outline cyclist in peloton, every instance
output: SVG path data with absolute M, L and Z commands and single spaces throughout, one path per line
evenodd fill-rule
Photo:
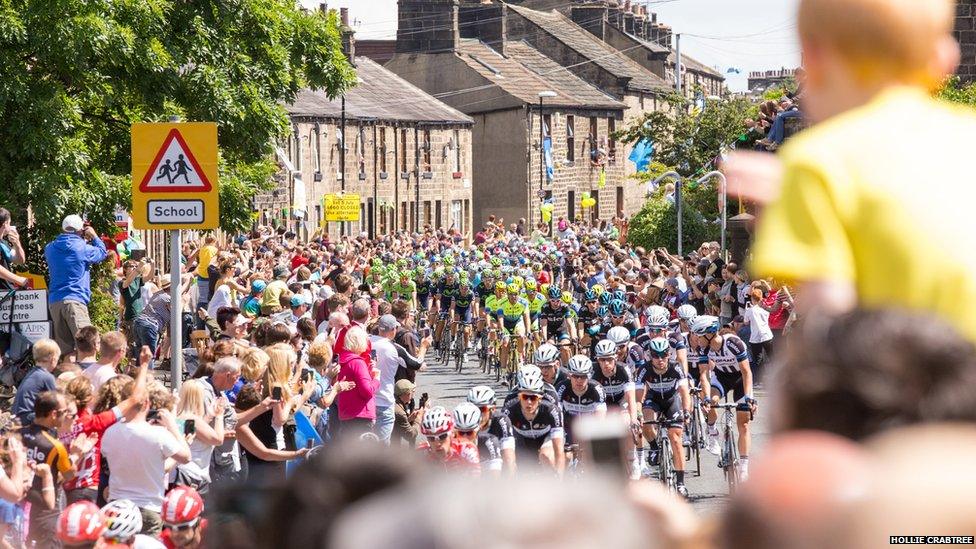
M 425 441 L 418 446 L 418 450 L 422 451 L 432 460 L 443 465 L 448 468 L 460 468 L 475 473 L 480 473 L 480 462 L 477 446 L 454 436 L 454 422 L 452 416 L 444 407 L 435 406 L 425 412 L 421 425 L 421 434 L 425 436 Z
M 565 456 L 564 447 L 565 439 L 561 413 L 556 406 L 547 402 L 542 398 L 544 383 L 538 369 L 534 368 L 519 376 L 519 400 L 506 405 L 505 412 L 511 421 L 515 434 L 517 453 L 522 454 L 529 464 L 534 460 L 545 466 L 550 467 L 560 476 L 565 469 Z
M 503 328 L 503 344 L 507 342 L 509 337 L 515 337 L 517 360 L 519 364 L 523 362 L 527 328 L 530 324 L 529 315 L 529 303 L 519 295 L 520 289 L 517 284 L 512 283 L 506 287 L 507 299 L 499 305 L 497 313 L 498 322 Z M 500 360 L 502 369 L 509 372 L 517 365 L 508 365 L 509 353 L 502 350 Z M 509 373 L 506 380 L 507 384 L 511 386 L 513 374 Z
M 655 338 L 649 342 L 649 365 L 643 367 L 638 375 L 637 384 L 643 388 L 644 396 L 642 404 L 644 421 L 655 421 L 660 415 L 669 420 L 668 437 L 674 458 L 678 492 L 683 496 L 689 495 L 684 484 L 685 461 L 683 447 L 683 427 L 690 417 L 691 399 L 686 374 L 673 358 L 670 344 L 666 338 Z M 644 433 L 651 446 L 651 461 L 656 463 L 658 450 L 656 438 L 658 426 L 648 423 L 644 423 Z
M 575 315 L 571 306 L 564 301 L 562 292 L 556 285 L 551 285 L 548 290 L 548 301 L 542 308 L 540 315 L 540 329 L 545 340 L 557 343 L 561 346 L 560 353 L 562 364 L 566 364 L 571 352 L 570 343 L 576 340 L 576 326 L 574 320 Z
M 526 376 L 533 377 L 538 374 L 543 380 L 543 385 L 542 392 L 543 400 L 552 405 L 561 412 L 561 408 L 559 408 L 559 400 L 557 392 L 553 383 L 546 381 L 545 375 L 538 366 L 531 364 L 526 364 L 520 368 L 516 374 L 516 379 L 515 386 L 505 398 L 504 406 L 507 406 L 518 401 L 520 392 L 521 380 Z
M 499 442 L 502 462 L 505 470 L 509 473 L 514 473 L 516 462 L 514 431 L 509 417 L 501 410 L 496 410 L 494 390 L 487 386 L 474 386 L 467 394 L 467 402 L 477 406 L 481 412 L 480 421 L 480 432 L 489 434 L 497 438 Z
M 439 349 L 443 331 L 446 321 L 450 315 L 452 300 L 458 293 L 459 289 L 458 278 L 453 266 L 449 266 L 446 271 L 444 278 L 435 289 L 435 295 L 439 302 L 439 314 L 435 330 L 435 349 Z
M 566 378 L 566 374 L 561 367 L 559 350 L 553 345 L 549 343 L 543 343 L 535 352 L 533 358 L 536 366 L 540 369 L 545 382 L 554 386 Z
M 570 375 L 556 384 L 556 388 L 564 414 L 567 446 L 574 443 L 571 430 L 573 420 L 582 416 L 593 414 L 601 416 L 605 415 L 607 410 L 606 398 L 602 386 L 590 378 L 593 371 L 592 361 L 584 355 L 576 355 L 569 359 L 567 366 Z
M 633 436 L 628 445 L 632 467 L 631 478 L 635 480 L 639 479 L 642 472 L 642 467 L 638 460 L 634 444 L 640 440 L 640 424 L 635 397 L 635 385 L 631 374 L 623 363 L 617 361 L 617 352 L 616 345 L 606 338 L 597 343 L 594 350 L 599 367 L 594 371 L 593 380 L 600 384 L 603 388 L 608 409 L 618 409 L 622 408 L 627 415 Z
M 467 277 L 460 279 L 459 289 L 457 293 L 452 299 L 451 307 L 453 314 L 453 319 L 460 321 L 463 329 L 463 349 L 467 351 L 470 341 L 470 335 L 472 319 L 472 306 L 477 297 L 471 290 L 471 286 L 467 282 Z M 454 326 L 452 322 L 452 337 L 456 335 Z
M 736 420 L 739 439 L 739 473 L 743 481 L 748 478 L 748 456 L 751 443 L 750 432 L 751 415 L 755 414 L 758 408 L 753 392 L 753 379 L 745 343 L 735 335 L 719 335 L 719 319 L 713 316 L 703 315 L 695 318 L 691 325 L 692 333 L 699 336 L 704 347 L 699 350 L 699 364 L 706 367 L 713 375 L 711 383 L 715 390 L 711 393 L 711 402 L 716 404 L 731 391 L 737 406 Z M 709 409 L 706 421 L 709 425 L 708 436 L 718 438 L 718 431 L 715 425 L 717 414 L 716 409 Z
M 599 306 L 597 293 L 593 290 L 589 288 L 583 295 L 584 306 L 579 311 L 577 315 L 577 332 L 580 336 L 581 349 L 587 349 L 592 350 L 592 346 L 596 343 L 592 341 L 594 335 L 598 333 L 601 319 L 598 315 Z
M 462 402 L 456 406 L 453 415 L 456 438 L 464 444 L 473 445 L 477 449 L 482 472 L 488 471 L 492 476 L 498 476 L 502 469 L 501 445 L 497 437 L 487 432 L 481 432 L 481 412 L 479 408 L 470 402 Z

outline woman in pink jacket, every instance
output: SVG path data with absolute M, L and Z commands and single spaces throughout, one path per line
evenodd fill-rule
M 359 435 L 372 430 L 376 415 L 374 395 L 379 385 L 378 371 L 360 355 L 367 349 L 368 337 L 364 329 L 358 326 L 353 326 L 346 332 L 343 347 L 339 354 L 339 362 L 340 368 L 337 381 L 349 381 L 355 384 L 354 389 L 339 393 L 337 400 L 340 424 L 340 435 Z

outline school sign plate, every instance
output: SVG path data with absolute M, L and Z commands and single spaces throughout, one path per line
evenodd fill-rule
M 138 229 L 216 229 L 219 222 L 219 205 L 217 155 L 217 127 L 215 123 L 203 122 L 186 123 L 133 123 L 131 133 L 132 154 L 133 226 Z

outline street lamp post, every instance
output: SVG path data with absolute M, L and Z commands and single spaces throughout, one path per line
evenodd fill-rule
M 651 182 L 648 191 L 655 189 L 666 179 L 673 179 L 675 182 L 675 203 L 677 218 L 677 248 L 679 256 L 683 256 L 682 231 L 683 227 L 682 214 L 682 201 L 681 196 L 682 176 L 675 171 L 670 171 L 661 175 Z
M 727 180 L 723 173 L 719 171 L 713 171 L 704 175 L 698 179 L 698 184 L 704 184 L 709 178 L 716 177 L 720 180 L 719 194 L 721 198 L 720 206 L 721 212 L 721 233 L 720 237 L 721 241 L 721 255 L 724 261 L 726 250 L 727 207 Z
M 543 190 L 545 173 L 544 140 L 543 105 L 544 98 L 553 98 L 557 96 L 555 92 L 548 90 L 538 92 L 539 102 L 539 148 L 540 154 L 539 193 L 538 193 L 540 204 L 540 222 L 542 219 L 541 202 L 544 195 Z

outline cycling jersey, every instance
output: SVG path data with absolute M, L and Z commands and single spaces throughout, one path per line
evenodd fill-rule
M 592 379 L 587 380 L 587 387 L 582 395 L 577 395 L 573 389 L 570 379 L 566 379 L 561 381 L 556 385 L 556 389 L 559 399 L 561 407 L 567 415 L 572 416 L 591 414 L 600 411 L 606 411 L 606 400 L 605 393 L 602 386 Z
M 680 387 L 687 386 L 686 375 L 681 366 L 675 363 L 670 363 L 663 373 L 659 373 L 649 364 L 638 373 L 636 383 L 645 388 L 644 400 L 660 403 L 667 403 L 678 394 Z
M 739 373 L 740 369 L 739 362 L 748 359 L 748 350 L 744 342 L 738 337 L 734 335 L 726 335 L 722 337 L 721 345 L 718 350 L 713 350 L 710 344 L 707 348 L 707 353 L 699 357 L 699 364 L 706 364 L 710 361 L 714 363 L 716 371 L 724 373 Z
M 546 298 L 540 292 L 529 292 L 530 293 L 525 297 L 529 305 L 530 318 L 534 320 L 538 318 L 542 309 L 547 303 Z
M 635 387 L 632 375 L 623 364 L 617 363 L 615 366 L 615 370 L 611 376 L 605 376 L 602 370 L 599 366 L 595 368 L 592 379 L 603 387 L 606 397 L 606 401 L 607 405 L 620 406 L 623 402 L 624 396 L 627 391 L 633 391 Z
M 391 286 L 390 291 L 391 296 L 395 296 L 408 301 L 412 299 L 417 290 L 417 284 L 411 280 L 404 284 L 399 281 Z
M 512 426 L 515 433 L 516 450 L 527 452 L 537 453 L 544 443 L 552 439 L 564 437 L 561 413 L 549 403 L 544 400 L 539 403 L 537 412 L 534 418 L 528 420 L 523 412 L 520 401 L 505 406 L 504 411 L 511 421 Z
M 511 330 L 522 321 L 524 315 L 529 306 L 528 302 L 523 298 L 518 298 L 514 304 L 506 297 L 503 303 L 499 304 L 498 315 L 503 318 L 503 323 L 506 329 Z
M 546 334 L 543 335 L 548 338 L 564 332 L 564 322 L 574 316 L 571 308 L 565 305 L 554 308 L 547 302 L 542 308 L 540 312 L 540 326 L 545 323 Z
M 515 446 L 514 431 L 509 417 L 501 410 L 493 410 L 491 416 L 489 427 L 487 432 L 498 438 L 502 449 L 513 449 Z
M 501 443 L 498 437 L 486 431 L 482 431 L 478 433 L 478 447 L 480 463 L 483 470 L 494 471 L 500 471 L 502 468 Z
M 642 350 L 646 361 L 649 361 L 650 357 L 649 345 L 651 340 L 661 336 L 655 335 L 648 329 L 644 327 L 633 340 Z M 676 351 L 686 349 L 687 343 L 685 339 L 681 334 L 673 332 L 667 332 L 666 336 L 668 340 L 670 348 L 670 361 L 676 361 Z
M 457 282 L 451 284 L 447 284 L 446 280 L 439 283 L 435 289 L 435 294 L 440 296 L 440 307 L 441 311 L 445 311 L 449 310 L 451 299 L 459 294 L 459 286 Z
M 429 302 L 433 289 L 433 283 L 428 280 L 424 280 L 416 283 L 416 292 L 418 307 L 421 310 L 426 310 L 429 306 Z
M 456 296 L 453 297 L 454 309 L 459 310 L 469 309 L 476 298 L 476 296 L 472 292 L 468 292 L 466 295 L 459 292 Z

